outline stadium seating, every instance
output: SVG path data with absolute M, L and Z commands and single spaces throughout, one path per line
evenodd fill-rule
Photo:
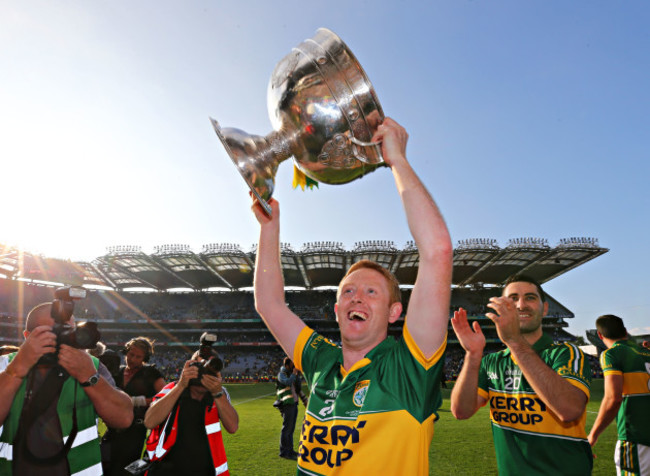
M 204 332 L 212 332 L 218 335 L 216 348 L 227 364 L 223 374 L 234 380 L 260 379 L 264 380 L 277 374 L 277 365 L 284 354 L 255 311 L 252 291 L 235 291 L 204 293 L 135 293 L 90 290 L 87 298 L 76 303 L 75 314 L 77 321 L 91 320 L 99 324 L 103 342 L 110 348 L 118 351 L 132 337 L 142 335 L 156 339 L 156 354 L 152 360 L 172 378 L 177 375 L 188 356 L 198 347 L 199 337 Z M 21 343 L 25 316 L 34 305 L 53 299 L 54 287 L 0 278 L 0 345 Z M 288 306 L 310 326 L 335 342 L 339 339 L 334 313 L 335 289 L 288 291 L 286 297 Z M 459 307 L 467 308 L 470 319 L 478 319 L 486 335 L 489 352 L 502 348 L 492 324 L 484 315 L 488 299 L 500 292 L 498 288 L 466 288 L 454 287 L 449 316 Z M 560 342 L 575 339 L 564 329 L 568 326 L 564 319 L 573 317 L 572 312 L 549 296 L 549 316 L 544 319 L 544 330 Z M 450 379 L 458 373 L 462 361 L 462 351 L 450 325 L 446 372 Z M 399 335 L 404 322 L 402 317 L 389 330 L 390 335 Z M 403 289 L 403 299 L 406 307 L 410 294 L 410 289 Z

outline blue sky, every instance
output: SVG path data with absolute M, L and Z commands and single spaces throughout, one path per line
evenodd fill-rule
M 271 129 L 266 106 L 266 85 L 277 62 L 321 26 L 332 29 L 350 46 L 371 79 L 386 114 L 401 122 L 411 134 L 407 156 L 442 208 L 454 241 L 475 237 L 496 239 L 503 247 L 511 237 L 546 237 L 553 247 L 562 237 L 593 236 L 611 252 L 546 284 L 547 291 L 577 314 L 569 330 L 581 335 L 601 313 L 618 313 L 634 333 L 650 333 L 650 259 L 645 240 L 650 234 L 649 160 L 650 4 L 643 1 L 385 1 L 347 2 L 191 1 L 87 1 L 54 1 L 0 2 L 0 168 L 4 201 L 0 240 L 51 256 L 90 260 L 105 253 L 106 246 L 135 243 L 149 253 L 156 244 L 185 243 L 198 252 L 204 243 L 235 242 L 247 250 L 258 238 L 245 185 L 211 129 L 209 115 L 226 125 L 265 136 Z M 291 164 L 285 161 L 278 172 L 275 196 L 282 205 L 282 240 L 299 249 L 307 241 L 336 240 L 351 248 L 359 240 L 392 240 L 401 248 L 410 237 L 389 170 L 381 169 L 353 183 L 306 192 L 291 190 Z

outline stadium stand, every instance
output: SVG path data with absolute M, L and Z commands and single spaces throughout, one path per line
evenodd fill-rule
M 227 364 L 223 374 L 233 381 L 266 380 L 276 375 L 283 353 L 256 312 L 251 288 L 256 249 L 245 253 L 238 244 L 207 244 L 197 255 L 186 244 L 156 246 L 154 254 L 147 255 L 137 246 L 129 245 L 110 247 L 105 255 L 90 262 L 74 262 L 37 256 L 0 245 L 0 345 L 21 343 L 25 315 L 34 305 L 52 299 L 54 288 L 63 285 L 81 285 L 88 290 L 88 297 L 75 306 L 76 321 L 92 320 L 99 324 L 103 343 L 117 351 L 132 337 L 143 335 L 156 339 L 156 353 L 153 360 L 169 379 L 177 375 L 189 353 L 196 349 L 201 334 L 206 331 L 218 334 L 217 349 Z M 512 274 L 524 272 L 544 283 L 608 251 L 592 238 L 566 238 L 552 248 L 544 238 L 515 238 L 502 248 L 492 239 L 460 240 L 454 252 L 453 286 L 450 315 L 459 307 L 467 308 L 470 319 L 480 320 L 488 341 L 487 351 L 501 349 L 494 327 L 484 315 L 489 297 L 499 294 L 501 284 Z M 281 246 L 287 305 L 309 325 L 336 342 L 339 334 L 334 314 L 336 287 L 348 266 L 361 259 L 374 259 L 395 273 L 403 287 L 403 300 L 407 304 L 418 266 L 418 251 L 412 241 L 399 250 L 391 241 L 361 241 L 348 251 L 338 242 L 307 242 L 298 253 L 288 243 Z M 575 340 L 566 330 L 567 320 L 575 317 L 570 310 L 549 295 L 550 308 L 542 326 L 557 341 Z M 460 368 L 463 354 L 450 326 L 446 368 L 447 377 L 452 380 Z M 401 334 L 403 317 L 390 327 L 390 335 Z

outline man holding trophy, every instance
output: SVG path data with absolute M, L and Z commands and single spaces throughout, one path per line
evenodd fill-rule
M 274 130 L 265 136 L 252 135 L 235 128 L 223 128 L 213 119 L 213 126 L 226 151 L 252 191 L 254 213 L 261 226 L 254 281 L 256 309 L 297 369 L 302 371 L 311 391 L 302 429 L 298 465 L 298 474 L 347 474 L 428 475 L 428 455 L 436 412 L 441 404 L 440 383 L 446 339 L 451 288 L 453 250 L 447 227 L 434 201 L 406 159 L 407 132 L 391 118 L 385 118 L 374 89 L 354 55 L 338 36 L 326 29 L 319 29 L 313 37 L 302 42 L 277 64 L 269 82 L 267 103 Z M 419 270 L 409 302 L 402 336 L 398 341 L 388 336 L 388 328 L 403 312 L 398 281 L 392 273 L 374 261 L 363 260 L 353 264 L 339 285 L 335 310 L 343 344 L 339 347 L 312 330 L 286 306 L 280 251 L 280 219 L 278 202 L 272 198 L 278 164 L 292 156 L 295 165 L 294 186 L 317 183 L 344 184 L 386 165 L 391 168 L 419 254 Z
M 342 346 L 338 347 L 311 329 L 286 306 L 280 256 L 280 218 L 278 201 L 269 198 L 272 216 L 266 214 L 258 199 L 254 201 L 253 210 L 261 228 L 255 273 L 255 293 L 256 307 L 269 329 L 307 379 L 311 393 L 302 429 L 298 465 L 298 474 L 428 474 L 428 452 L 433 433 L 433 425 L 441 400 L 439 380 L 442 368 L 442 357 L 446 346 L 453 249 L 446 225 L 434 201 L 406 159 L 407 132 L 391 118 L 386 118 L 372 137 L 372 141 L 381 141 L 383 160 L 391 169 L 407 216 L 409 227 L 419 251 L 419 271 L 410 298 L 402 337 L 398 340 L 387 336 L 389 323 L 395 322 L 403 312 L 398 283 L 394 276 L 379 264 L 366 260 L 353 264 L 339 285 L 335 310 L 340 329 Z

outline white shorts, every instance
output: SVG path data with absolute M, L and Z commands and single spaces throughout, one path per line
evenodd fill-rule
M 614 459 L 618 476 L 650 476 L 650 447 L 636 443 L 618 440 L 616 446 Z

